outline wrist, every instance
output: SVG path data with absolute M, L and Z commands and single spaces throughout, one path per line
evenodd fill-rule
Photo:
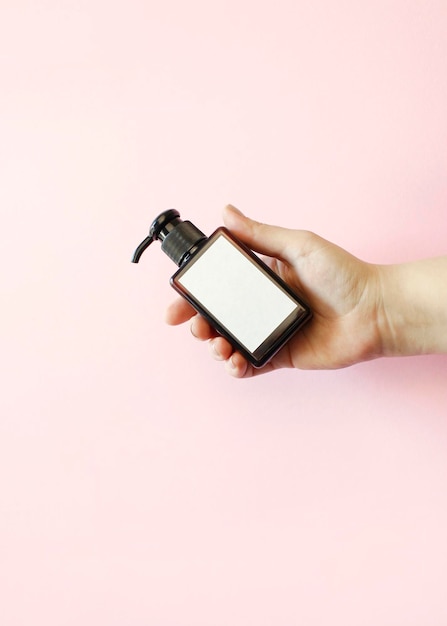
M 407 351 L 405 345 L 405 333 L 402 332 L 405 327 L 405 320 L 401 310 L 405 310 L 405 305 L 400 309 L 397 304 L 402 298 L 403 294 L 399 293 L 400 281 L 398 275 L 399 273 L 398 266 L 392 265 L 376 265 L 376 269 L 378 280 L 378 296 L 376 314 L 376 320 L 380 342 L 380 357 L 404 355 Z
M 380 339 L 381 356 L 405 356 L 447 352 L 447 309 L 445 275 L 447 267 L 446 258 L 441 258 L 396 265 L 376 266 L 379 286 L 378 294 L 377 323 Z

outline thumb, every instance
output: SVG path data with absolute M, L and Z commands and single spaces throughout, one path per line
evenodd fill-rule
M 304 242 L 302 236 L 303 232 L 264 224 L 253 220 L 245 216 L 237 209 L 231 205 L 227 205 L 224 210 L 223 217 L 225 226 L 250 248 L 255 251 L 264 255 L 277 258 L 286 262 L 291 263 L 296 259 L 298 253 L 302 252 L 301 247 Z

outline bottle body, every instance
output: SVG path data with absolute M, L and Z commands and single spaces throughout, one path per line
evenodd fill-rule
M 171 285 L 181 295 L 223 336 L 256 367 L 262 367 L 291 337 L 297 330 L 311 318 L 311 312 L 308 306 L 258 257 L 225 228 L 221 227 L 205 240 L 171 278 Z

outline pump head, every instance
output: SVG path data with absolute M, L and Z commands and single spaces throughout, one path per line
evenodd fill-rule
M 190 222 L 181 220 L 179 212 L 173 208 L 160 214 L 152 223 L 149 231 L 149 235 L 142 241 L 135 251 L 132 260 L 133 264 L 138 262 L 143 252 L 157 239 L 162 242 L 162 249 L 178 266 L 182 265 L 208 237 Z

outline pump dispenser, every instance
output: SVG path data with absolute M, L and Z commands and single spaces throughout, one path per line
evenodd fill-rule
M 190 222 L 181 220 L 179 212 L 173 209 L 170 209 L 160 214 L 152 223 L 150 229 L 149 234 L 136 249 L 132 261 L 134 263 L 138 263 L 142 254 L 152 242 L 158 239 L 162 242 L 162 250 L 180 267 L 191 255 L 196 250 L 200 243 L 204 242 L 208 238 L 201 231 Z
M 182 220 L 178 211 L 171 209 L 160 214 L 152 223 L 148 235 L 136 249 L 132 259 L 132 263 L 138 263 L 143 252 L 156 240 L 160 240 L 162 249 L 179 268 L 170 281 L 172 287 L 190 303 L 211 325 L 221 335 L 255 367 L 261 367 L 275 355 L 299 328 L 311 318 L 312 314 L 307 304 L 276 274 L 258 257 L 227 229 L 221 226 L 209 238 L 191 222 Z

